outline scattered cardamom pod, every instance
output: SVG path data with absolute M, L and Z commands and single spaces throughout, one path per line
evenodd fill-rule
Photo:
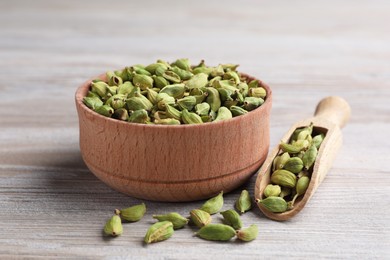
M 123 233 L 123 229 L 120 216 L 114 215 L 106 222 L 104 229 L 104 233 L 108 235 L 114 236 L 118 236 L 122 234 Z
M 168 221 L 162 221 L 154 224 L 148 229 L 146 234 L 144 238 L 144 242 L 148 244 L 165 240 L 169 238 L 173 235 L 174 231 L 172 222 Z
M 242 190 L 242 191 L 239 198 L 237 200 L 235 204 L 235 205 L 237 209 L 241 214 L 247 212 L 245 211 L 249 211 L 252 207 L 252 201 L 249 192 L 246 190 Z
M 210 224 L 212 220 L 211 215 L 207 212 L 200 209 L 194 209 L 190 211 L 190 217 L 193 223 L 200 228 L 209 224 Z
M 115 210 L 115 214 L 118 215 L 123 219 L 130 222 L 135 222 L 140 220 L 144 215 L 146 211 L 146 206 L 144 203 L 140 203 L 142 204 L 137 205 L 127 208 L 119 210 L 117 209 Z
M 223 191 L 221 191 L 218 195 L 208 200 L 204 203 L 200 209 L 207 212 L 212 215 L 213 214 L 215 214 L 219 212 L 223 206 L 224 202 L 223 195 Z
M 243 241 L 248 242 L 256 239 L 258 234 L 258 229 L 257 225 L 253 224 L 248 227 L 249 228 L 238 230 L 236 233 L 237 238 Z
M 236 231 L 230 226 L 222 224 L 210 224 L 203 227 L 197 232 L 195 234 L 200 237 L 207 240 L 216 241 L 227 241 L 234 237 L 236 235 Z
M 240 216 L 235 210 L 231 209 L 219 213 L 223 216 L 224 220 L 224 223 L 232 227 L 236 230 L 238 230 L 242 228 L 242 222 Z
M 187 224 L 189 220 L 178 213 L 174 212 L 169 213 L 164 215 L 153 215 L 153 218 L 157 219 L 159 221 L 170 221 L 173 225 L 173 229 L 179 229 L 183 227 Z

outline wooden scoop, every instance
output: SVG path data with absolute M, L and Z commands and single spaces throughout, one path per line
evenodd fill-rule
M 269 218 L 280 221 L 286 220 L 294 216 L 299 213 L 314 193 L 317 188 L 321 183 L 329 170 L 342 143 L 342 136 L 340 128 L 344 126 L 349 119 L 351 111 L 349 104 L 342 98 L 335 96 L 323 98 L 319 103 L 315 111 L 314 117 L 298 122 L 292 126 L 288 132 L 284 136 L 280 141 L 288 142 L 295 129 L 308 126 L 313 122 L 313 132 L 318 134 L 323 133 L 325 137 L 319 149 L 312 173 L 310 183 L 304 195 L 299 196 L 295 202 L 293 209 L 282 213 L 274 213 L 269 211 L 262 205 L 257 203 L 261 211 Z M 271 173 L 273 161 L 280 151 L 279 144 L 269 155 L 259 171 L 255 186 L 255 199 L 264 199 L 263 190 L 270 182 Z

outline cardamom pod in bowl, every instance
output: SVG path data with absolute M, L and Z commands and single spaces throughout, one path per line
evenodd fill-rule
M 190 66 L 188 59 L 180 59 L 172 63 L 160 60 L 147 66 L 137 65 L 100 75 L 84 83 L 77 89 L 75 98 L 80 128 L 80 148 L 83 159 L 90 170 L 100 179 L 112 188 L 135 197 L 159 201 L 189 201 L 207 198 L 221 191 L 228 192 L 240 186 L 252 176 L 264 161 L 269 149 L 269 119 L 272 103 L 272 92 L 268 85 L 246 74 L 237 72 L 237 64 L 223 64 L 213 67 L 206 66 L 203 61 L 198 66 Z

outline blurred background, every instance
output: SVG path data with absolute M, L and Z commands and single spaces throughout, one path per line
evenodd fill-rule
M 76 88 L 84 81 L 105 71 L 139 63 L 149 64 L 159 58 L 171 61 L 183 57 L 189 57 L 194 64 L 204 58 L 209 65 L 227 62 L 240 64 L 240 70 L 255 76 L 270 84 L 274 93 L 274 102 L 271 123 L 273 128 L 271 144 L 275 142 L 290 124 L 313 113 L 315 105 L 323 96 L 335 94 L 361 98 L 353 100 L 352 107 L 367 104 L 367 99 L 373 99 L 374 92 L 362 96 L 362 90 L 375 86 L 377 90 L 389 88 L 390 54 L 389 34 L 387 29 L 390 1 L 385 0 L 367 1 L 282 1 L 230 1 L 117 1 L 88 1 L 2 0 L 0 5 L 0 88 L 2 100 L 0 118 L 2 126 L 23 124 L 23 129 L 5 128 L 0 140 L 4 147 L 21 139 L 36 148 L 49 137 L 62 149 L 77 149 L 77 119 L 73 98 Z M 378 103 L 373 103 L 360 115 L 368 119 L 370 113 L 387 109 Z M 49 136 L 41 133 L 46 129 L 33 130 L 37 123 L 48 128 Z M 13 154 L 7 153 L 0 160 L 13 160 Z
M 389 169 L 385 165 L 389 160 L 390 139 L 382 135 L 390 131 L 390 0 L 295 0 L 185 1 L 65 0 L 0 0 L 0 228 L 3 232 L 0 241 L 0 255 L 9 256 L 17 253 L 21 255 L 82 255 L 93 260 L 95 256 L 153 256 L 157 258 L 171 257 L 178 252 L 186 252 L 188 256 L 200 256 L 249 257 L 317 257 L 386 258 L 389 254 Z M 258 223 L 262 234 L 255 243 L 230 245 L 212 244 L 191 237 L 190 230 L 178 234 L 176 238 L 147 249 L 141 247 L 140 239 L 149 223 L 141 224 L 135 233 L 124 234 L 125 238 L 108 242 L 101 238 L 101 228 L 113 208 L 131 205 L 138 201 L 114 191 L 101 182 L 87 169 L 80 156 L 79 147 L 78 120 L 74 102 L 74 93 L 79 85 L 98 74 L 138 63 L 147 64 L 159 59 L 173 61 L 179 58 L 188 58 L 195 64 L 204 58 L 207 64 L 240 63 L 239 70 L 259 78 L 271 86 L 273 93 L 273 105 L 271 117 L 271 148 L 275 145 L 294 122 L 312 115 L 319 100 L 329 95 L 338 95 L 346 99 L 352 107 L 352 118 L 343 131 L 344 144 L 330 172 L 306 210 L 288 223 L 281 223 L 268 220 L 257 211 L 248 213 L 246 223 Z M 168 211 L 183 211 L 198 204 L 170 204 L 149 202 L 151 208 L 163 208 Z M 240 191 L 235 191 L 225 197 L 231 204 Z M 244 187 L 253 192 L 255 177 Z

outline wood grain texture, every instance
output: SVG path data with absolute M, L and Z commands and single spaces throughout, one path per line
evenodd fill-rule
M 206 259 L 212 256 L 219 258 L 324 258 L 383 259 L 390 258 L 389 246 L 390 234 L 390 171 L 387 163 L 390 159 L 390 105 L 390 35 L 388 31 L 390 2 L 386 0 L 307 1 L 231 1 L 94 1 L 0 0 L 0 230 L 0 258 L 72 258 L 95 259 L 103 258 Z M 79 148 L 78 120 L 74 103 L 74 91 L 85 80 L 110 68 L 119 68 L 131 64 L 152 62 L 158 58 L 170 60 L 186 56 L 195 62 L 204 58 L 210 64 L 221 62 L 235 62 L 240 64 L 240 70 L 262 79 L 271 86 L 273 93 L 270 147 L 274 147 L 294 122 L 312 115 L 312 110 L 321 98 L 332 95 L 342 96 L 351 104 L 353 113 L 350 121 L 343 130 L 343 145 L 324 181 L 299 215 L 282 223 L 265 218 L 257 208 L 243 216 L 244 227 L 256 222 L 259 227 L 259 237 L 251 243 L 212 243 L 191 236 L 194 229 L 187 227 L 165 242 L 145 247 L 141 242 L 154 214 L 175 211 L 185 214 L 203 202 L 179 203 L 146 202 L 148 209 L 145 218 L 138 223 L 124 225 L 124 236 L 110 240 L 102 238 L 102 227 L 114 209 L 136 204 L 138 200 L 114 191 L 95 177 L 82 161 Z M 225 195 L 225 209 L 231 208 L 242 188 Z M 254 175 L 245 186 L 253 195 L 255 179 Z
M 344 126 L 350 118 L 351 113 L 349 104 L 343 99 L 337 96 L 331 96 L 323 99 L 319 102 L 315 110 L 314 116 L 296 123 L 291 127 L 281 139 L 285 143 L 291 142 L 291 137 L 296 129 L 313 124 L 313 132 L 325 134 L 325 138 L 321 144 L 316 160 L 311 173 L 310 183 L 306 191 L 303 196 L 299 196 L 294 205 L 294 209 L 281 213 L 275 213 L 271 212 L 261 204 L 257 204 L 264 215 L 274 220 L 283 221 L 290 219 L 300 212 L 313 195 L 326 176 L 328 172 L 331 168 L 336 157 L 342 145 L 342 135 L 340 127 Z M 276 156 L 282 153 L 278 144 L 268 156 L 258 173 L 255 185 L 255 200 L 260 200 L 265 198 L 263 193 L 266 186 L 271 183 L 272 168 L 273 162 Z

